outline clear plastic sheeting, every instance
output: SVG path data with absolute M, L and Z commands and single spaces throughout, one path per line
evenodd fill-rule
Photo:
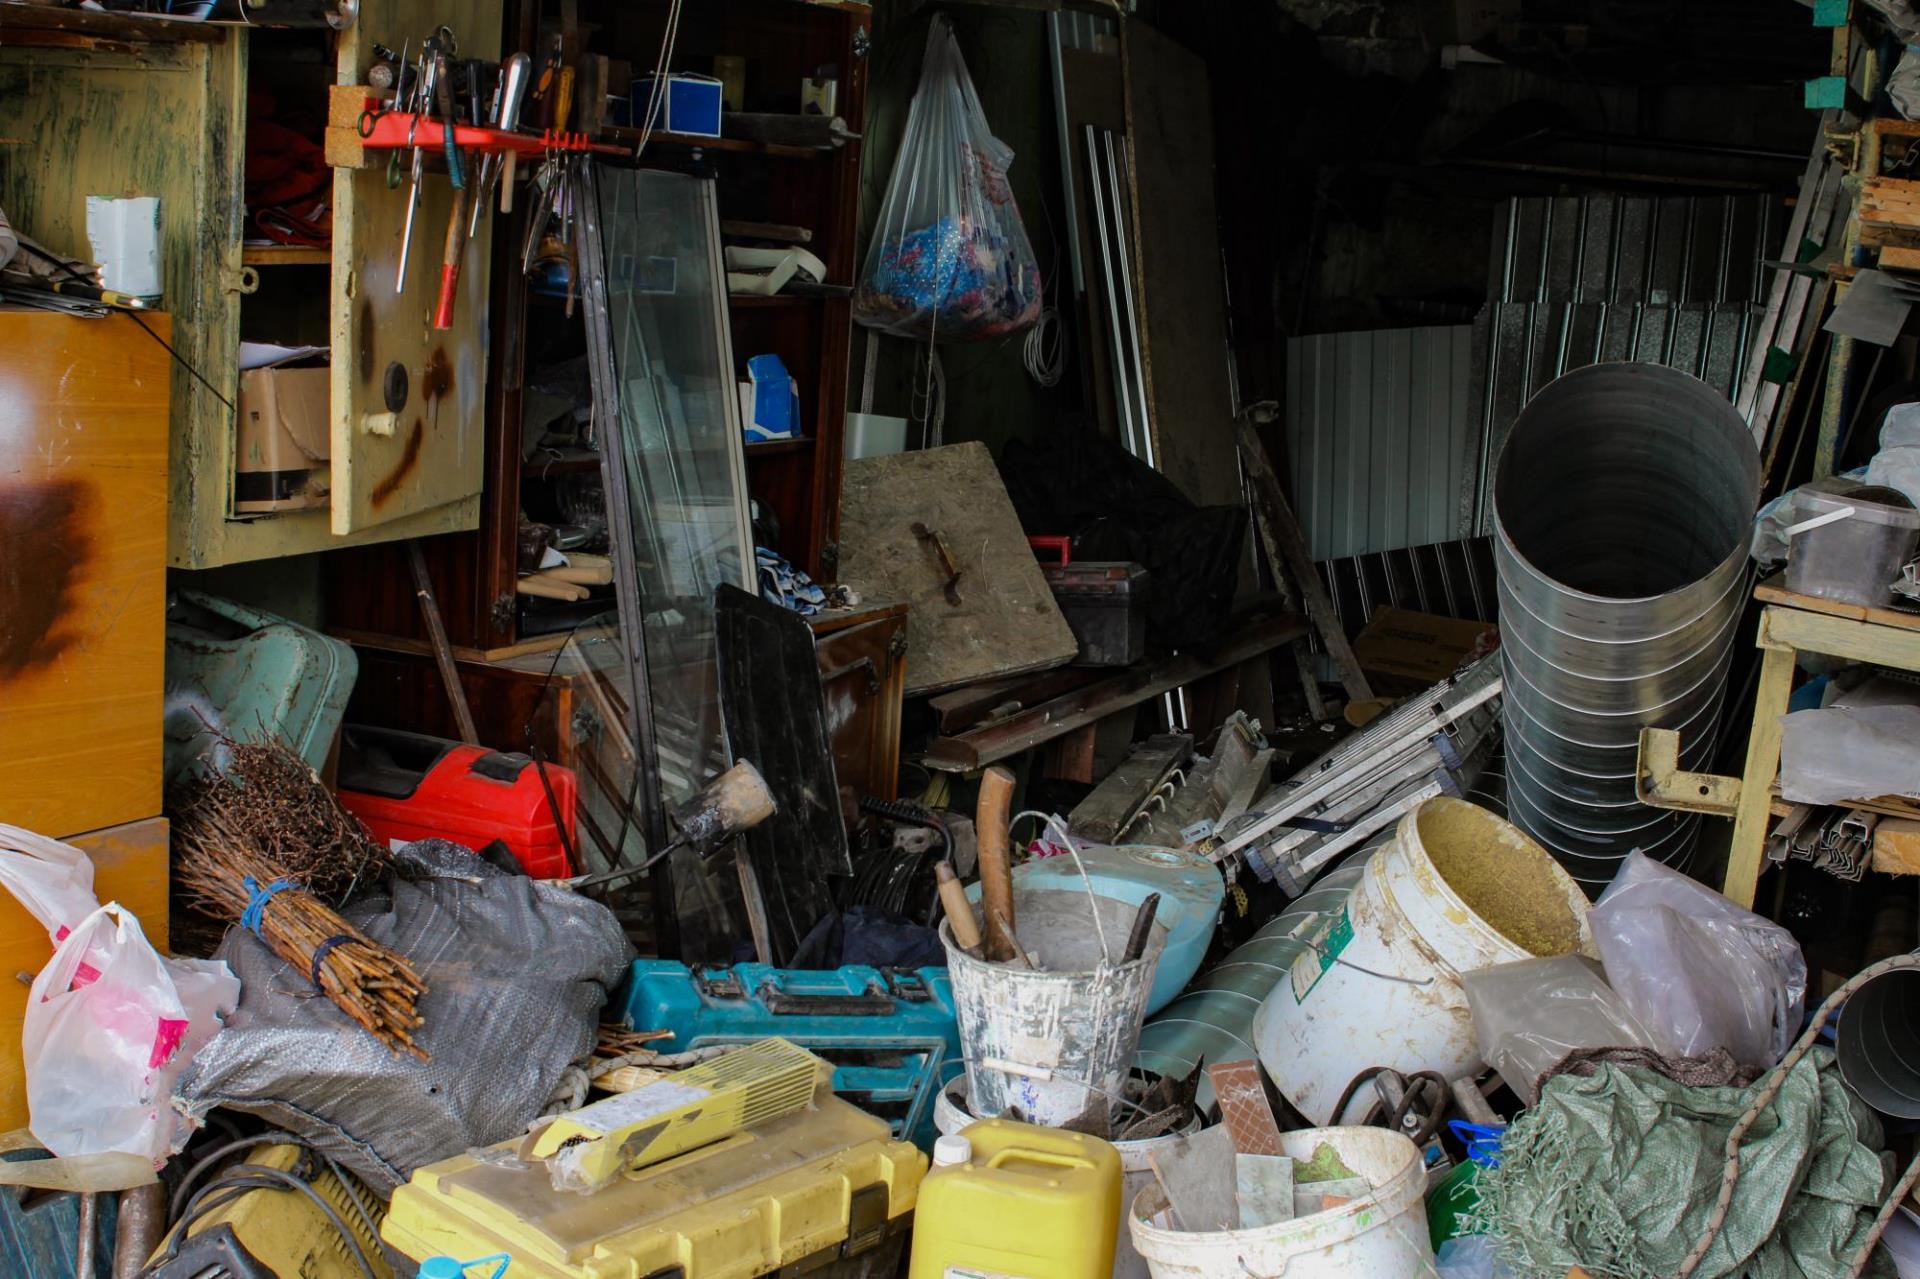
M 569 1065 L 591 1053 L 607 992 L 625 973 L 633 953 L 615 917 L 605 907 L 562 888 L 501 870 L 445 841 L 420 841 L 399 851 L 385 893 L 351 904 L 340 913 L 372 939 L 395 949 L 417 966 L 429 988 L 417 1007 L 425 1021 L 414 1036 L 431 1060 L 395 1054 L 312 991 L 306 976 L 240 927 L 230 930 L 219 951 L 244 984 L 239 1008 L 228 1028 L 200 1053 L 176 1089 L 175 1103 L 196 1119 L 218 1106 L 241 1110 L 305 1138 L 386 1193 L 422 1165 L 518 1135 L 541 1113 Z
M 1535 1103 L 1540 1077 L 1576 1050 L 1609 1047 L 1651 1047 L 1651 1038 L 1618 995 L 1613 992 L 1596 964 L 1582 956 L 1570 955 L 1500 965 L 1462 974 L 1481 1056 L 1528 1106 Z
M 1611 987 L 1649 1033 L 1652 1046 L 1671 1056 L 1698 1057 L 1719 1046 L 1743 1065 L 1763 1070 L 1778 1063 L 1802 1025 L 1808 976 L 1804 958 L 1791 933 L 1691 879 L 1634 852 L 1591 912 L 1590 923 Z
M 948 18 L 936 14 L 931 23 L 922 72 L 854 301 L 855 317 L 864 325 L 924 341 L 996 338 L 1034 324 L 1042 308 L 1042 279 L 1007 179 L 1014 153 L 992 134 Z
M 1782 718 L 1780 784 L 1782 798 L 1791 803 L 1834 804 L 1891 795 L 1920 795 L 1920 706 L 1910 705 L 1838 706 L 1794 712 Z

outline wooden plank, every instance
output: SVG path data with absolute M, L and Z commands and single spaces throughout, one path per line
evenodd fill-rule
M 1879 266 L 1882 270 L 1900 272 L 1920 272 L 1920 247 L 1909 247 L 1894 245 L 1889 245 L 1882 248 L 1879 257 Z
M 1853 620 L 1810 610 L 1772 606 L 1763 611 L 1757 642 L 1764 647 L 1780 647 L 1825 654 L 1912 671 L 1920 671 L 1920 629 Z
M 927 700 L 936 715 L 938 730 L 943 736 L 965 731 L 996 717 L 1002 717 L 1107 678 L 1110 672 L 1094 667 L 1064 667 L 1037 674 L 976 683 L 935 695 Z
M 538 636 L 511 645 L 483 649 L 460 645 L 453 646 L 452 651 L 457 660 L 478 662 L 498 662 L 513 658 L 539 654 L 550 654 L 564 647 L 570 638 L 570 631 Z M 430 642 L 413 638 L 340 627 L 328 627 L 328 634 L 360 647 L 368 647 L 413 654 L 432 655 L 433 649 Z
M 1747 909 L 1753 905 L 1758 878 L 1765 860 L 1765 842 L 1770 821 L 1768 790 L 1778 770 L 1782 733 L 1781 718 L 1787 710 L 1795 667 L 1795 653 L 1790 649 L 1768 648 L 1764 651 L 1756 692 L 1755 708 L 1722 894 Z
M 96 321 L 35 310 L 0 310 L 0 440 L 7 443 L 0 469 L 0 821 L 56 836 L 133 821 L 160 811 L 161 793 L 168 423 L 171 362 L 164 348 L 120 314 Z M 169 315 L 143 316 L 163 339 L 172 331 Z
M 1097 723 L 1086 723 L 1048 743 L 1044 774 L 1047 778 L 1091 785 L 1094 780 L 1094 762 Z
M 438 332 L 430 323 L 438 290 L 441 252 L 456 194 L 447 177 L 432 173 L 421 182 L 404 294 L 394 290 L 411 184 L 388 188 L 383 164 L 361 169 L 334 169 L 331 346 L 333 534 L 347 535 L 480 497 L 484 469 L 483 424 L 487 377 L 487 275 L 494 216 L 483 216 L 466 252 L 451 328 Z M 360 21 L 338 35 L 337 71 L 339 84 L 364 83 L 374 59 L 372 44 L 399 31 L 427 32 L 446 24 L 457 34 L 460 57 L 499 61 L 503 0 L 396 0 L 378 22 Z M 389 408 L 385 392 L 393 366 L 404 372 L 408 392 L 398 411 Z
M 1265 449 L 1250 423 L 1243 421 L 1238 425 L 1240 453 L 1244 464 L 1260 536 L 1276 572 L 1284 571 L 1293 581 L 1302 598 L 1309 619 L 1340 674 L 1342 684 L 1352 700 L 1366 700 L 1373 696 L 1370 684 L 1361 669 L 1306 546 L 1304 535 L 1265 453 Z
M 908 695 L 939 690 L 974 681 L 1063 665 L 1076 657 L 1079 648 L 1049 589 L 985 444 L 969 443 L 852 461 L 845 468 L 841 509 L 840 580 L 863 596 L 901 600 L 910 605 L 906 674 Z M 960 574 L 948 591 L 951 571 Z
M 1067 816 L 1070 832 L 1096 842 L 1111 843 L 1120 839 L 1144 805 L 1175 768 L 1182 766 L 1193 754 L 1193 738 L 1189 733 L 1159 734 L 1138 745 Z
M 153 817 L 66 839 L 94 862 L 94 895 L 101 902 L 117 901 L 138 917 L 147 939 L 162 952 L 167 949 L 169 918 L 168 824 L 164 818 Z M 21 1044 L 29 986 L 15 978 L 19 974 L 35 975 L 52 957 L 53 947 L 44 928 L 6 891 L 0 888 L 0 1132 L 24 1127 L 28 1120 Z
M 123 14 L 51 7 L 43 4 L 0 3 L 0 32 L 5 32 L 4 43 L 17 46 L 29 44 L 28 33 L 41 32 L 71 33 L 109 41 L 139 43 L 172 43 L 219 44 L 228 38 L 226 27 L 207 23 L 170 20 L 143 15 Z
M 1920 820 L 1904 818 L 1886 818 L 1876 824 L 1873 837 L 1871 869 L 1877 872 L 1901 875 L 1920 875 Z
M 1783 572 L 1767 579 L 1754 588 L 1755 598 L 1765 603 L 1781 605 L 1872 624 L 1920 631 L 1920 613 L 1885 607 L 1868 606 L 1796 593 L 1786 590 Z
M 1269 617 L 1246 625 L 1210 655 L 1182 654 L 1152 666 L 1136 668 L 1076 692 L 1032 708 L 999 723 L 956 736 L 936 738 L 922 758 L 924 765 L 937 771 L 968 772 L 1016 754 L 1217 671 L 1268 652 L 1306 633 L 1304 621 L 1293 616 Z

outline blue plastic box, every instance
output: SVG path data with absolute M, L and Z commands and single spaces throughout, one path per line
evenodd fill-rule
M 791 970 L 750 963 L 692 968 L 672 961 L 642 959 L 633 964 L 628 978 L 610 1000 L 609 1015 L 636 1030 L 671 1029 L 674 1037 L 647 1045 L 653 1051 L 670 1054 L 708 1046 L 754 1042 L 779 1035 L 829 1061 L 834 1066 L 833 1089 L 843 1099 L 888 1120 L 895 1136 L 929 1149 L 935 1136 L 933 1109 L 941 1086 L 963 1071 L 951 985 L 945 968 L 898 970 L 851 966 L 830 970 Z
M 652 128 L 683 134 L 712 137 L 721 137 L 722 83 L 716 78 L 688 73 L 669 73 L 667 87 L 653 121 Z M 648 104 L 652 102 L 655 76 L 651 73 L 633 80 L 631 87 L 631 110 L 634 127 L 645 128 Z

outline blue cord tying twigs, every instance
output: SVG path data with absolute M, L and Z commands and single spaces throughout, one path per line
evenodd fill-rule
M 265 906 L 276 893 L 298 886 L 286 878 L 276 878 L 264 888 L 260 887 L 255 878 L 250 875 L 243 877 L 242 883 L 251 896 L 240 917 L 239 924 L 260 938 Z

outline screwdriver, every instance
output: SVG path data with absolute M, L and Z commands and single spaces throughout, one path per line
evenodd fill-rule
M 414 119 L 409 129 L 408 144 L 412 152 L 410 167 L 410 186 L 395 286 L 396 295 L 404 293 L 407 267 L 424 170 L 424 153 L 414 141 L 421 116 L 432 102 L 438 61 L 438 37 L 429 39 L 424 47 L 411 105 Z
M 531 59 L 525 52 L 517 52 L 509 57 L 504 64 L 490 123 L 499 130 L 512 133 L 517 129 L 519 117 L 530 77 Z M 478 185 L 471 209 L 468 231 L 469 236 L 477 235 L 479 219 L 489 198 L 493 184 L 501 175 L 503 162 L 511 163 L 514 154 L 509 151 L 504 155 L 489 153 L 482 160 Z M 506 180 L 511 183 L 511 174 Z
M 452 327 L 458 280 L 467 241 L 467 203 L 475 194 L 467 180 L 462 153 L 455 140 L 456 117 L 452 76 L 443 54 L 436 54 L 439 64 L 436 74 L 438 100 L 444 131 L 444 146 L 451 179 L 454 189 L 444 245 L 440 286 L 432 323 L 435 330 L 446 330 Z

